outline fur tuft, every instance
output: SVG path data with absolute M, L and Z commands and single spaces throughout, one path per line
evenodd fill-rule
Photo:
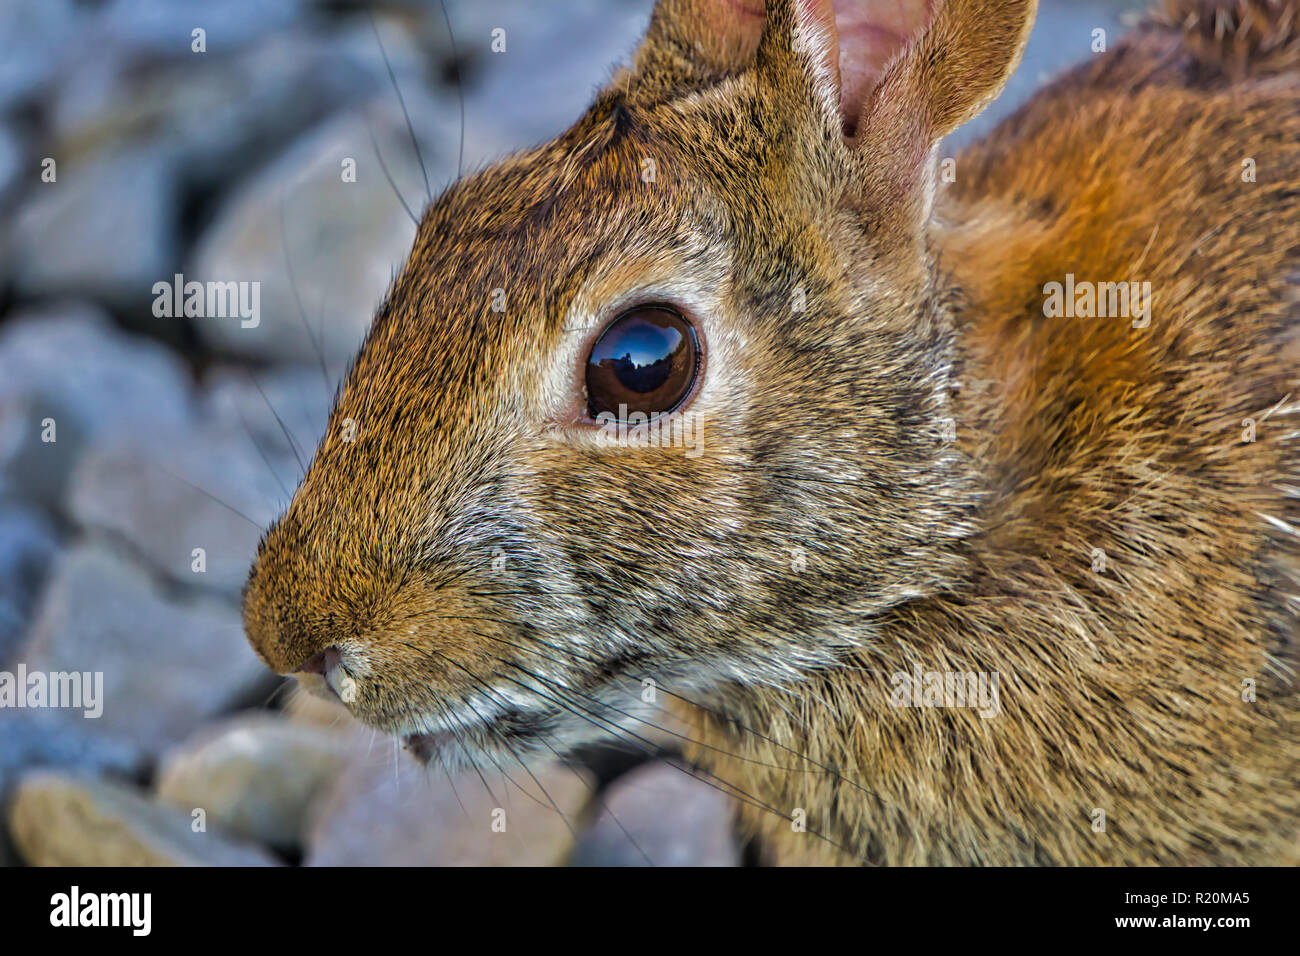
M 1295 0 L 1164 0 L 1153 13 L 1153 22 L 1181 32 L 1185 47 L 1203 69 L 1234 79 L 1300 70 L 1300 3 Z

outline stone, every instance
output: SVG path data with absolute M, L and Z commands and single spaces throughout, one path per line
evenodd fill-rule
M 58 562 L 37 609 L 27 644 L 18 656 L 29 672 L 102 672 L 102 716 L 84 719 L 81 711 L 56 711 L 64 720 L 93 722 L 95 731 L 155 753 L 184 739 L 211 718 L 262 698 L 274 681 L 244 639 L 239 610 L 231 603 L 212 599 L 180 600 L 162 591 L 142 568 L 100 543 L 90 542 L 66 551 Z
M 0 329 L 0 401 L 16 394 L 43 392 L 64 397 L 91 432 L 124 430 L 138 424 L 183 423 L 190 417 L 189 376 L 184 363 L 165 347 L 149 339 L 119 332 L 101 309 L 84 302 L 60 301 L 13 312 Z
M 594 821 L 580 838 L 572 859 L 573 865 L 610 866 L 740 866 L 741 852 L 732 821 L 732 800 L 725 794 L 666 761 L 652 761 L 613 781 L 599 799 Z
M 153 284 L 171 279 L 177 246 L 179 199 L 175 165 L 164 153 L 127 144 L 116 150 L 58 163 L 56 182 L 36 182 L 12 221 L 10 241 L 11 266 L 16 287 L 27 296 L 87 295 L 129 310 L 150 309 L 154 297 Z
M 191 815 L 181 810 L 151 802 L 142 793 L 123 784 L 40 770 L 21 779 L 7 816 L 16 849 L 28 864 L 40 866 L 274 866 L 278 861 L 262 847 L 230 838 L 209 824 L 204 832 L 194 832 Z
M 22 710 L 5 708 L 0 711 L 0 820 L 13 786 L 23 774 L 37 768 L 47 768 L 94 775 L 109 775 L 129 779 L 137 778 L 145 772 L 147 756 L 137 748 L 94 732 L 90 721 L 79 722 L 67 721 L 48 710 Z M 0 866 L 19 865 L 20 861 L 9 846 L 4 827 L 0 825 Z
M 563 16 L 539 16 L 532 0 L 509 0 L 488 4 L 470 1 L 448 5 L 458 53 L 473 65 L 465 84 L 465 170 L 474 169 L 511 151 L 541 143 L 568 128 L 594 100 L 594 91 L 608 82 L 617 64 L 629 62 L 648 24 L 653 0 L 586 0 L 566 5 Z M 492 52 L 494 29 L 505 30 L 505 52 Z
M 261 359 L 318 364 L 322 356 L 333 376 L 353 357 L 394 274 L 407 257 L 414 235 L 413 222 L 381 170 L 369 130 L 397 186 L 413 214 L 425 203 L 424 179 L 413 152 L 404 120 L 390 97 L 381 97 L 366 108 L 345 113 L 310 133 L 234 195 L 202 237 L 185 275 L 199 281 L 235 279 L 260 282 L 261 322 L 252 328 L 230 321 L 199 321 L 198 334 L 209 347 Z M 445 183 L 454 172 L 455 154 L 447 143 L 435 149 L 426 141 L 422 153 L 432 183 Z M 355 182 L 343 180 L 352 173 L 344 164 L 355 161 Z M 408 96 L 408 104 L 415 112 L 414 96 Z
M 0 329 L 0 492 L 58 508 L 76 461 L 90 444 L 113 442 L 126 437 L 151 435 L 157 428 L 187 424 L 192 414 L 189 373 L 178 357 L 159 343 L 118 332 L 99 308 L 80 302 L 58 302 L 16 312 Z M 52 435 L 43 423 L 54 420 Z
M 203 807 L 209 820 L 232 834 L 289 851 L 301 848 L 310 808 L 342 771 L 347 754 L 347 736 L 317 727 L 293 723 L 269 712 L 242 715 L 207 728 L 165 756 L 158 775 L 157 792 L 160 801 L 187 811 Z
M 537 866 L 558 865 L 566 860 L 594 785 L 585 770 L 553 763 L 531 767 L 537 782 L 514 761 L 500 761 L 509 780 L 488 759 L 479 760 L 491 793 L 473 770 L 451 776 L 438 767 L 423 768 L 391 742 L 373 733 L 363 734 L 333 792 L 324 801 L 312 827 L 306 864 L 314 866 L 425 865 Z M 493 822 L 504 819 L 504 832 L 494 832 Z
M 89 28 L 98 45 L 123 48 L 138 56 L 171 57 L 188 60 L 201 56 L 218 56 L 267 34 L 299 23 L 303 13 L 304 0 L 282 0 L 272 3 L 259 0 L 111 0 Z M 205 30 L 206 53 L 195 53 L 192 48 L 192 32 L 196 27 Z
M 342 108 L 386 90 L 390 83 L 384 67 L 361 59 L 351 43 L 338 36 L 311 31 L 265 33 L 246 47 L 179 59 L 137 60 L 125 48 L 113 46 L 69 65 L 51 112 L 51 137 L 57 154 L 77 156 L 97 153 L 130 141 L 169 157 L 188 190 L 215 190 L 251 174 L 302 134 Z M 370 47 L 378 47 L 367 22 L 364 28 Z M 399 33 L 390 46 L 406 50 Z
M 23 499 L 29 503 L 55 510 L 61 506 L 64 490 L 77 457 L 85 448 L 88 437 L 81 423 L 65 403 L 66 396 L 21 394 L 0 399 L 0 495 Z
M 27 144 L 14 125 L 0 120 L 0 209 L 4 209 L 12 195 L 22 188 L 24 176 L 30 175 L 33 181 L 37 179 L 37 166 L 33 162 L 28 169 Z M 6 270 L 0 272 L 0 281 L 4 280 Z
M 125 541 L 150 567 L 176 583 L 239 597 L 263 530 L 286 503 L 301 473 L 295 457 L 276 448 L 262 445 L 241 425 L 208 425 L 138 437 L 98 447 L 86 454 L 74 473 L 68 495 L 68 512 L 83 527 Z
M 48 521 L 38 512 L 14 503 L 0 503 L 0 667 L 4 667 L 10 660 L 25 630 L 35 598 L 44 582 L 46 571 L 58 548 L 58 540 Z
M 6 112 L 10 106 L 33 98 L 56 77 L 66 42 L 78 18 L 77 3 L 73 0 L 44 0 L 38 3 L 0 3 L 0 113 Z
M 91 774 L 133 778 L 143 773 L 148 757 L 138 748 L 96 732 L 92 721 L 67 721 L 50 710 L 0 709 L 0 804 L 2 804 L 11 786 L 24 772 L 37 768 L 48 768 Z
M 295 447 L 305 462 L 310 459 L 324 434 L 338 381 L 318 365 L 280 366 L 258 372 L 221 366 L 210 370 L 204 381 L 200 409 L 205 419 L 224 427 L 242 430 L 254 437 L 262 448 L 283 458 L 289 469 L 278 474 L 292 489 L 300 476 L 293 455 Z M 286 430 L 292 438 L 292 447 L 285 435 Z

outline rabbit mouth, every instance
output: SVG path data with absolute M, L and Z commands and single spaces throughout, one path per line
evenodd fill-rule
M 426 718 L 412 725 L 389 730 L 401 739 L 405 750 L 422 765 L 437 763 L 448 769 L 469 769 L 481 759 L 503 758 L 508 761 L 560 757 L 584 745 L 615 742 L 633 746 L 646 744 L 646 735 L 667 719 L 658 707 L 628 700 L 626 692 L 608 690 L 587 694 L 569 706 L 550 705 L 546 702 L 516 701 L 496 708 L 476 706 L 467 714 L 439 707 L 443 719 Z
M 547 729 L 546 718 L 512 709 L 495 714 L 476 714 L 474 720 L 458 720 L 454 728 L 437 727 L 399 735 L 405 750 L 421 764 L 427 765 L 435 761 L 453 767 L 472 765 L 476 757 L 487 757 L 495 753 L 517 756 L 535 749 L 534 745 Z

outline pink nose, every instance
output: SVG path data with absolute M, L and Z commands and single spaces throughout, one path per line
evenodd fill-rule
M 294 673 L 312 673 L 324 676 L 332 668 L 338 665 L 341 655 L 336 646 L 330 646 L 314 655 L 297 669 Z

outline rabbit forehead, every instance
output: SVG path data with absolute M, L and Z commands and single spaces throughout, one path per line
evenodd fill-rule
M 700 275 L 699 263 L 717 263 L 720 206 L 695 177 L 683 176 L 680 156 L 675 176 L 643 178 L 649 158 L 665 171 L 671 151 L 648 135 L 627 137 L 606 109 L 598 121 L 584 122 L 556 142 L 504 162 L 453 186 L 427 211 L 409 259 L 381 307 L 337 401 L 328 433 L 296 503 L 308 511 L 313 502 L 333 502 L 343 495 L 385 502 L 383 513 L 400 516 L 408 532 L 442 524 L 493 470 L 516 470 L 524 449 L 545 419 L 575 358 L 573 325 L 599 320 L 605 304 L 650 277 Z M 357 451 L 339 438 L 351 422 L 360 448 L 372 445 L 374 469 L 356 469 Z M 421 507 L 431 512 L 426 520 L 412 521 Z

